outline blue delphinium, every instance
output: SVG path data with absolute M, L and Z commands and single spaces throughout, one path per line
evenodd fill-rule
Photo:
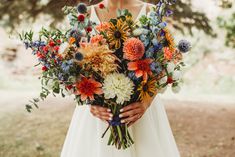
M 162 29 L 166 27 L 167 25 L 167 23 L 165 22 L 161 22 L 158 26 Z
M 31 48 L 38 48 L 46 45 L 47 44 L 43 41 L 39 41 L 31 42 L 25 41 L 24 44 L 26 49 Z
M 167 18 L 168 17 L 172 15 L 173 13 L 173 11 L 171 10 L 167 10 L 166 13 Z
M 151 47 L 147 49 L 145 54 L 147 58 L 152 58 L 154 53 L 154 47 Z
M 152 71 L 157 73 L 157 74 L 161 73 L 162 69 L 163 70 L 161 66 L 158 62 L 152 62 L 150 65 L 150 67 Z
M 61 66 L 62 70 L 67 73 L 68 73 L 70 69 L 73 65 L 73 60 L 69 60 L 64 62 L 63 62 Z
M 78 13 L 85 14 L 87 11 L 87 7 L 85 3 L 79 3 L 77 7 L 77 9 Z
M 58 75 L 58 79 L 62 81 L 67 81 L 68 80 L 68 76 L 66 76 L 62 73 L 59 73 Z
M 162 49 L 163 47 L 164 46 L 160 43 L 156 44 L 158 45 L 154 45 L 154 51 L 158 51 Z
M 135 75 L 135 72 L 130 72 L 129 71 L 128 76 L 131 80 L 138 81 L 138 79 Z
M 150 41 L 150 40 L 147 35 L 142 35 L 144 34 L 140 35 L 140 40 L 143 42 L 145 47 L 147 47 L 149 45 Z
M 186 40 L 180 40 L 178 44 L 178 48 L 180 52 L 181 51 L 183 53 L 184 53 L 188 52 L 191 48 L 191 43 Z

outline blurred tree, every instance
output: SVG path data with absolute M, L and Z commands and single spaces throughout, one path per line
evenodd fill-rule
M 226 39 L 225 43 L 227 47 L 228 46 L 235 48 L 235 12 L 233 12 L 231 16 L 227 19 L 224 19 L 224 17 L 218 17 L 218 19 L 217 20 L 220 27 L 226 30 Z M 232 0 L 221 0 L 221 2 L 220 6 L 225 9 L 233 9 L 233 4 Z
M 64 5 L 74 6 L 80 1 L 78 0 L 0 0 L 0 18 L 1 22 L 0 23 L 3 27 L 8 28 L 12 30 L 16 27 L 22 22 L 32 22 L 37 19 L 40 14 L 47 14 L 52 16 L 53 21 L 51 24 L 52 28 L 58 22 L 59 22 L 63 19 L 64 15 L 61 9 Z M 190 1 L 184 2 L 179 0 L 173 7 L 172 10 L 174 10 L 173 22 L 173 26 L 177 29 L 181 30 L 184 34 L 186 28 L 192 35 L 192 28 L 196 28 L 203 31 L 209 35 L 213 35 L 212 28 L 209 23 L 209 20 L 204 13 L 197 12 L 192 10 Z M 89 4 L 94 4 L 100 2 L 100 0 L 94 0 Z M 155 3 L 159 0 L 146 0 L 148 2 Z M 89 0 L 81 0 L 84 2 L 89 3 Z

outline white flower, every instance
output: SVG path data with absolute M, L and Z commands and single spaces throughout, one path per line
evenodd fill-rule
M 133 33 L 134 36 L 139 36 L 143 33 L 143 29 L 139 28 L 138 28 L 134 30 Z
M 66 43 L 62 43 L 60 46 L 59 50 L 59 54 L 61 54 L 65 52 L 67 48 L 68 50 L 69 47 L 69 43 L 65 42 Z
M 138 28 L 134 30 L 133 33 L 134 36 L 139 36 L 143 34 L 143 35 L 147 35 L 149 32 L 149 30 L 142 28 Z
M 181 89 L 180 85 L 178 83 L 177 85 L 173 85 L 172 87 L 172 91 L 175 93 L 179 93 Z
M 117 98 L 116 101 L 118 104 L 122 104 L 126 101 L 129 101 L 131 97 L 132 93 L 133 95 L 134 84 L 130 79 L 123 74 L 115 73 L 107 75 L 104 81 L 103 86 L 104 96 L 106 99 Z
M 182 78 L 182 72 L 178 70 L 177 70 L 173 72 L 172 79 L 174 80 L 178 80 Z
M 165 84 L 167 81 L 168 77 L 166 76 L 162 78 L 159 80 L 160 85 Z
M 171 62 L 169 64 L 168 62 L 167 69 L 168 73 L 172 73 L 173 72 L 175 68 L 175 64 Z

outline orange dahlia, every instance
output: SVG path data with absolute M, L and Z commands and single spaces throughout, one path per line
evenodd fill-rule
M 173 52 L 171 51 L 169 47 L 164 47 L 164 58 L 167 60 L 172 60 L 173 56 Z
M 123 49 L 124 55 L 123 57 L 128 60 L 134 61 L 135 60 L 141 59 L 143 57 L 145 50 L 144 44 L 138 39 L 136 38 L 131 38 L 129 39 L 124 42 L 124 46 Z
M 77 89 L 75 93 L 77 95 L 81 95 L 81 100 L 84 101 L 88 99 L 89 98 L 90 100 L 94 100 L 94 94 L 101 95 L 99 94 L 103 94 L 103 92 L 101 88 L 102 86 L 102 84 L 98 82 L 93 79 L 89 79 L 85 77 L 82 77 L 81 81 L 77 82 L 76 87 Z
M 135 71 L 135 76 L 138 78 L 143 76 L 143 81 L 146 82 L 148 78 L 148 75 L 152 75 L 152 70 L 151 72 L 150 64 L 151 64 L 153 60 L 151 59 L 143 59 L 145 60 L 140 60 L 133 62 L 128 63 L 128 70 L 133 71 Z

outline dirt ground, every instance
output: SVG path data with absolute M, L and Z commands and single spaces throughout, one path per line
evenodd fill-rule
M 44 102 L 40 104 L 40 109 L 30 114 L 24 111 L 24 104 L 28 98 L 25 97 L 26 93 L 17 92 L 15 93 L 9 93 L 1 94 L 0 107 L 0 157 L 58 157 L 60 153 L 62 146 L 71 118 L 75 106 L 71 99 L 50 98 Z M 164 100 L 165 105 L 170 122 L 182 157 L 235 157 L 235 104 L 210 103 L 204 102 L 187 102 L 171 100 Z

